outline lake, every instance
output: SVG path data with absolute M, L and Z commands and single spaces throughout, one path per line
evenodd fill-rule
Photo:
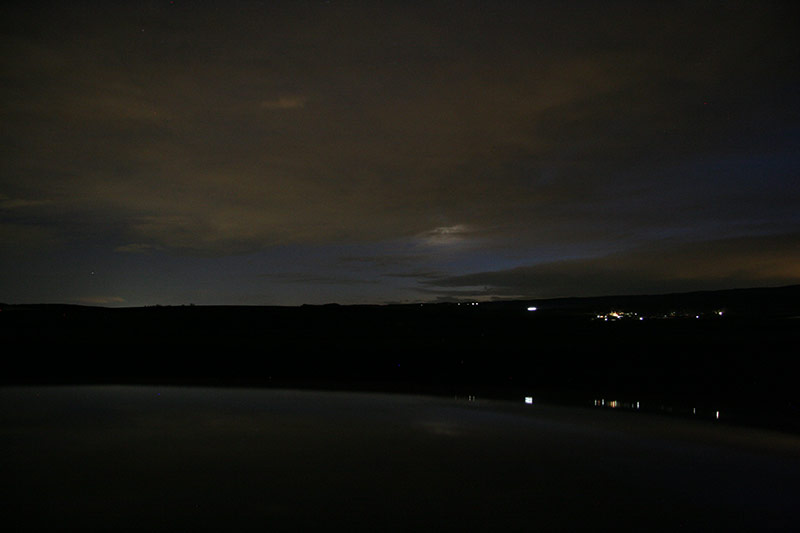
M 757 530 L 800 527 L 796 505 L 800 497 L 800 435 L 629 410 L 583 408 L 541 404 L 534 398 L 514 402 L 415 395 L 297 390 L 133 386 L 0 387 L 0 470 L 3 478 L 0 509 L 7 530 L 43 528 L 181 530 L 190 529 L 347 530 L 572 530 L 581 528 L 627 530 Z

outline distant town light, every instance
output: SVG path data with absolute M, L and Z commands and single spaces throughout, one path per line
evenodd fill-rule
M 528 404 L 533 404 L 533 397 L 527 396 L 525 398 L 525 403 Z
M 537 311 L 537 307 L 533 306 L 527 308 L 527 311 Z

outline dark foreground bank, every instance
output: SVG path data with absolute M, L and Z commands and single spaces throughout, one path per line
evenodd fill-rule
M 305 530 L 568 531 L 578 529 L 629 531 L 731 531 L 796 530 L 800 525 L 795 504 L 800 500 L 800 438 L 789 434 L 637 413 L 421 396 L 303 391 L 116 386 L 112 387 L 6 387 L 0 390 L 0 469 L 4 480 L 0 489 L 0 514 L 5 531 L 35 529 L 183 531 L 188 530 Z

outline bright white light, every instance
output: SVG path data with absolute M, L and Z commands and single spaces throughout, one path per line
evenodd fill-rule
M 527 308 L 527 311 L 537 311 L 537 307 L 533 306 Z
M 642 321 L 645 319 L 643 317 L 639 317 L 639 320 Z
M 719 419 L 720 415 L 720 412 L 718 411 L 716 411 L 716 419 Z
M 525 399 L 525 403 L 528 404 L 533 404 L 533 397 L 526 396 Z

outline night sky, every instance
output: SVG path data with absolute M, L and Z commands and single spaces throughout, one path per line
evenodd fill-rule
M 6 2 L 0 10 L 0 301 L 7 303 L 75 303 L 110 306 L 232 304 L 374 303 L 535 298 L 800 284 L 800 41 L 793 2 L 363 2 L 331 1 L 205 2 L 175 0 L 142 2 Z

